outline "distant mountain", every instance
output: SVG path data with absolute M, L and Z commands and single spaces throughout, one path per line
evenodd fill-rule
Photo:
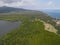
M 2 6 L 4 7 L 0 7 L 0 13 L 5 13 L 15 11 L 25 11 L 27 9 L 20 8 L 16 8 L 12 7 Z

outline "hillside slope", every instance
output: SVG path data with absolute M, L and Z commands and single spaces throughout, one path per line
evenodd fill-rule
M 0 20 L 21 20 L 22 18 L 26 19 L 23 17 L 27 17 L 26 16 L 30 18 L 30 17 L 33 18 L 37 18 L 42 20 L 47 23 L 52 25 L 57 31 L 57 32 L 60 36 L 60 26 L 56 26 L 56 19 L 49 16 L 47 16 L 49 15 L 41 11 L 32 10 L 28 10 L 20 8 L 16 8 L 8 7 L 0 7 L 0 12 L 2 10 L 4 13 L 0 13 Z M 3 9 L 1 9 L 1 8 L 2 8 Z M 57 20 L 58 20 L 58 19 L 57 18 Z
M 33 21 L 31 19 L 27 20 L 23 21 L 23 22 L 20 27 L 20 28 L 17 29 L 10 33 L 9 33 L 0 40 L 0 45 L 60 45 L 60 36 L 56 35 L 56 34 L 45 30 L 44 27 L 43 23 L 42 22 L 33 20 Z
M 12 7 L 2 6 L 4 7 L 0 7 L 0 13 L 6 13 L 16 11 L 27 11 L 25 9 L 21 8 L 16 8 Z
M 36 18 L 42 20 L 47 23 L 54 27 L 55 29 L 53 30 L 57 30 L 57 33 L 60 34 L 60 27 L 59 29 L 60 26 L 56 26 L 56 19 L 49 16 L 47 16 L 49 15 L 41 11 L 31 10 L 21 9 L 21 10 L 18 8 L 14 8 L 15 10 L 18 9 L 19 9 L 19 10 L 7 13 L 0 13 L 0 19 L 3 20 L 21 20 L 22 18 L 22 20 L 26 19 L 23 17 L 28 17 L 32 19 Z M 12 7 L 5 7 L 11 9 L 12 8 L 13 9 Z M 3 8 L 3 10 L 4 10 L 4 9 Z M 5 11 L 6 11 L 6 10 L 5 9 Z M 11 11 L 12 11 L 13 10 L 11 10 Z M 24 19 L 23 19 L 23 18 L 24 18 Z

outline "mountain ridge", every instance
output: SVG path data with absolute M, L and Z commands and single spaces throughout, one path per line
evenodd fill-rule
M 18 8 L 12 7 L 2 6 L 4 7 L 0 7 L 0 13 L 5 13 L 15 11 L 26 11 L 28 9 Z

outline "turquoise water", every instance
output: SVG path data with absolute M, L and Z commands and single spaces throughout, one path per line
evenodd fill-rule
M 54 17 L 55 18 L 59 18 L 60 20 L 60 13 L 48 13 L 48 15 Z
M 50 16 L 54 18 L 56 18 L 60 19 L 60 10 L 41 10 L 46 13 Z

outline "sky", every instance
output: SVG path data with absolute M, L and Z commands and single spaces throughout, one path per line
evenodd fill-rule
M 60 0 L 0 0 L 0 7 L 4 6 L 15 7 L 20 8 L 33 9 L 37 10 L 42 9 L 60 9 Z

